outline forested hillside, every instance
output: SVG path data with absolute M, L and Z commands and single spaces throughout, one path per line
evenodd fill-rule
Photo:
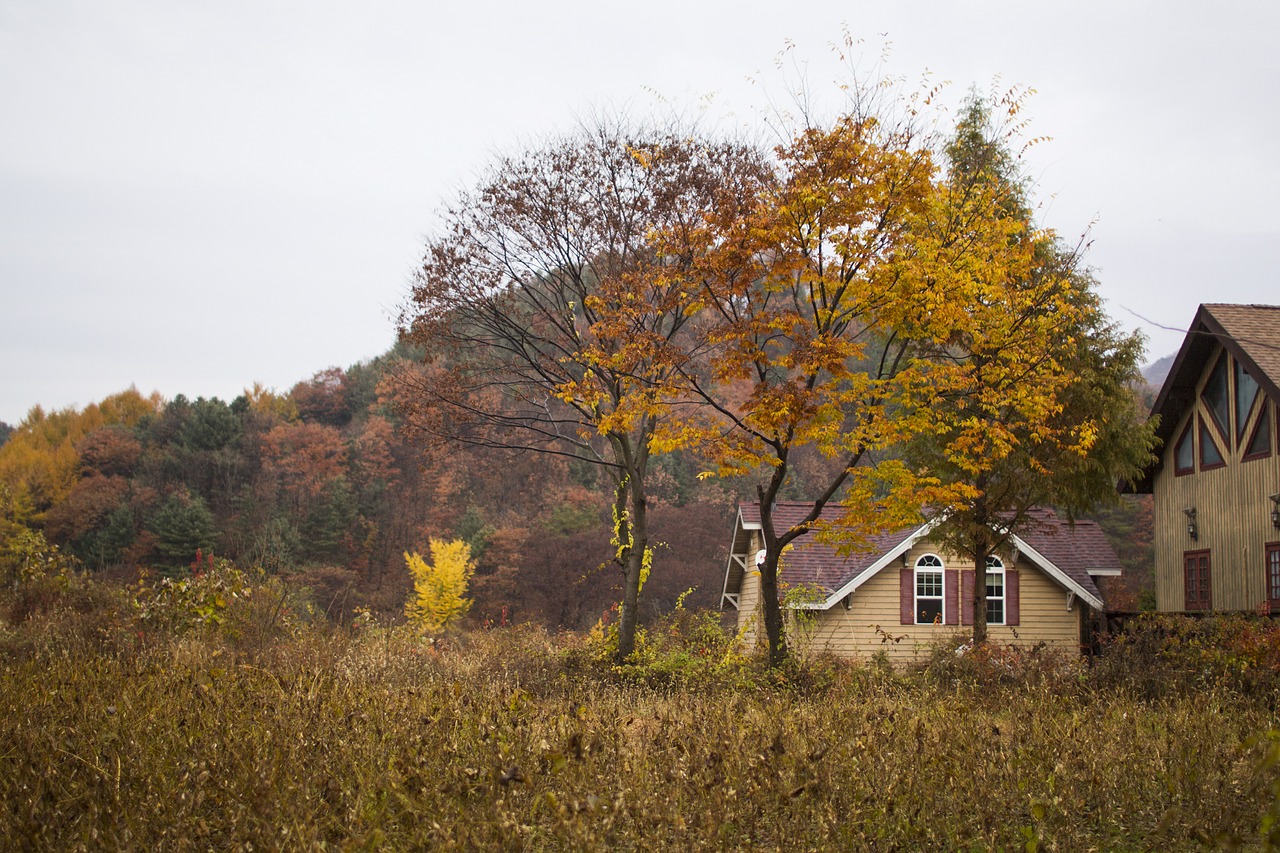
M 476 621 L 533 621 L 552 627 L 586 628 L 619 601 L 621 570 L 612 559 L 609 487 L 591 466 L 553 456 L 471 448 L 431 451 L 398 427 L 391 370 L 407 368 L 413 354 L 396 347 L 383 356 L 348 368 L 323 370 L 283 394 L 255 386 L 234 400 L 145 397 L 132 388 L 80 410 L 32 411 L 0 447 L 0 533 L 27 525 L 92 571 L 130 580 L 139 570 L 175 574 L 187 571 L 199 550 L 265 569 L 311 590 L 313 605 L 337 619 L 364 605 L 389 616 L 400 614 L 409 583 L 402 556 L 405 550 L 425 551 L 428 537 L 462 538 L 470 543 L 480 565 L 472 586 Z M 698 481 L 699 460 L 688 452 L 658 456 L 653 481 L 654 572 L 646 590 L 649 613 L 670 608 L 679 594 L 692 587 L 689 606 L 717 606 L 733 509 L 745 485 L 731 480 Z M 1150 509 L 1137 502 L 1097 514 L 1134 578 L 1113 588 L 1116 607 L 1133 608 L 1150 573 L 1142 571 L 1150 536 Z M 800 458 L 799 469 L 816 480 L 827 468 L 817 454 Z M 807 498 L 802 487 L 788 498 Z
M 131 388 L 80 410 L 32 411 L 0 447 L 0 558 L 10 567 L 64 559 L 127 580 L 142 571 L 179 575 L 217 555 L 306 591 L 315 610 L 341 620 L 358 607 L 398 615 L 409 589 L 405 552 L 427 552 L 430 540 L 463 540 L 476 561 L 471 619 L 586 629 L 620 603 L 618 658 L 627 659 L 639 621 L 668 609 L 689 589 L 689 606 L 718 605 L 733 507 L 743 498 L 760 501 L 764 531 L 760 568 L 764 624 L 775 664 L 784 656 L 782 596 L 786 549 L 816 525 L 826 503 L 840 508 L 837 534 L 851 550 L 884 526 L 917 522 L 926 507 L 947 507 L 939 532 L 980 566 L 1046 503 L 1078 516 L 1112 501 L 1115 483 L 1143 469 L 1153 440 L 1134 393 L 1142 341 L 1107 318 L 1079 250 L 1039 225 L 1004 123 L 1015 120 L 1027 93 L 1012 89 L 993 105 L 973 95 L 950 139 L 924 136 L 909 109 L 893 118 L 854 111 L 828 128 L 807 128 L 776 151 L 654 124 L 600 123 L 494 163 L 473 190 L 459 194 L 426 249 L 399 318 L 399 344 L 372 361 L 321 371 L 284 393 L 255 386 L 233 400 L 146 397 Z M 1132 571 L 1111 592 L 1119 607 L 1134 608 L 1149 577 L 1150 506 L 1132 501 L 1101 516 Z M 778 500 L 813 501 L 809 517 L 779 531 L 769 515 Z M 977 585 L 974 612 L 985 613 L 985 586 Z
M 388 615 L 400 614 L 408 587 L 403 551 L 425 551 L 428 538 L 459 538 L 469 542 L 480 566 L 472 583 L 476 621 L 533 621 L 552 627 L 585 628 L 593 624 L 619 599 L 620 569 L 612 560 L 611 490 L 593 467 L 555 456 L 479 448 L 429 449 L 415 436 L 398 430 L 393 372 L 410 368 L 413 354 L 397 347 L 383 356 L 347 369 L 325 369 L 282 394 L 255 386 L 233 400 L 146 397 L 131 388 L 80 410 L 32 411 L 0 449 L 0 497 L 6 549 L 17 548 L 12 530 L 27 526 L 90 570 L 130 580 L 139 570 L 178 575 L 210 553 L 284 577 L 299 588 L 310 588 L 313 606 L 335 618 L 364 605 Z M 659 456 L 651 473 L 654 568 L 645 594 L 648 612 L 670 608 L 679 594 L 692 587 L 689 606 L 717 605 L 735 494 L 733 481 L 698 482 L 698 461 L 688 452 Z

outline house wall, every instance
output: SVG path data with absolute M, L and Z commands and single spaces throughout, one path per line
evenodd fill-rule
M 851 598 L 849 610 L 838 604 L 826 611 L 810 611 L 815 620 L 807 641 L 810 648 L 848 657 L 867 658 L 883 650 L 892 660 L 905 662 L 927 653 L 930 645 L 941 638 L 972 633 L 971 625 L 900 625 L 900 563 L 895 561 L 855 591 Z M 1079 653 L 1081 611 L 1087 607 L 1077 600 L 1070 611 L 1066 608 L 1069 593 L 1027 560 L 1008 567 L 1019 572 L 1019 626 L 989 626 L 988 639 L 994 643 L 1032 646 L 1042 642 L 1070 654 Z M 973 570 L 973 562 L 940 555 L 947 569 Z M 908 554 L 910 566 L 924 553 L 940 553 L 926 545 L 917 545 Z
M 1185 552 L 1209 550 L 1212 607 L 1216 610 L 1253 610 L 1265 602 L 1264 544 L 1280 541 L 1280 532 L 1271 525 L 1270 515 L 1273 505 L 1268 496 L 1280 492 L 1280 456 L 1276 451 L 1277 412 L 1274 401 L 1263 401 L 1271 409 L 1272 451 L 1266 458 L 1242 461 L 1244 449 L 1234 441 L 1228 449 L 1219 437 L 1219 447 L 1227 461 L 1225 467 L 1201 471 L 1197 454 L 1196 472 L 1177 476 L 1174 457 L 1177 441 L 1194 414 L 1208 417 L 1200 394 L 1221 348 L 1207 362 L 1196 387 L 1196 404 L 1183 414 L 1167 446 L 1162 449 L 1162 464 L 1153 483 L 1155 514 L 1154 520 L 1155 572 L 1157 607 L 1163 611 L 1182 611 L 1185 605 L 1184 558 Z M 1192 540 L 1187 529 L 1186 508 L 1196 508 L 1198 539 Z M 1261 407 L 1256 407 L 1247 425 L 1242 445 L 1249 440 Z
M 753 560 L 755 552 L 761 547 L 761 537 L 758 531 L 752 531 L 750 535 L 750 548 L 747 553 L 752 556 L 748 563 L 749 567 L 743 576 L 739 594 L 739 604 L 737 614 L 737 630 L 741 633 L 748 648 L 754 646 L 757 640 L 757 630 L 761 623 L 758 608 L 760 585 L 759 571 L 755 569 Z

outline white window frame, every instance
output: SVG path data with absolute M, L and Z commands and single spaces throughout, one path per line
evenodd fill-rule
M 992 575 L 1000 577 L 1000 595 L 992 596 L 990 585 L 987 586 L 987 625 L 1007 625 L 1007 574 L 1003 563 L 999 557 L 992 555 L 988 557 L 986 574 L 989 579 Z M 991 620 L 991 604 L 996 601 L 1000 603 L 1001 620 L 997 621 Z
M 913 617 L 917 625 L 946 624 L 945 566 L 939 555 L 928 553 L 920 556 L 915 563 L 913 578 Z M 922 574 L 936 574 L 938 579 L 938 595 L 920 596 L 920 582 Z M 936 621 L 921 621 L 921 614 L 920 603 L 922 601 L 938 601 L 939 616 Z

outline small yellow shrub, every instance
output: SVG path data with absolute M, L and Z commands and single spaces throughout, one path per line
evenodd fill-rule
M 406 615 L 412 623 L 428 633 L 444 631 L 469 611 L 473 600 L 465 597 L 469 580 L 475 571 L 475 563 L 471 558 L 470 546 L 465 541 L 430 539 L 432 563 L 428 564 L 419 553 L 404 553 L 406 563 L 414 582 L 414 591 L 404 607 Z

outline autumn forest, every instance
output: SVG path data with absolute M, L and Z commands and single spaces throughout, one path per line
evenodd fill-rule
M 552 628 L 587 629 L 616 606 L 632 625 L 668 610 L 688 590 L 687 606 L 718 607 L 729 522 L 739 499 L 842 501 L 851 543 L 869 524 L 914 514 L 927 502 L 973 507 L 1017 469 L 1045 482 L 1138 421 L 1140 340 L 1122 335 L 1101 312 L 1083 257 L 1054 234 L 1035 228 L 1031 197 L 1012 152 L 1022 92 L 995 102 L 975 98 L 949 137 L 929 137 L 895 101 L 883 115 L 862 104 L 827 130 L 809 128 L 772 153 L 744 143 L 691 136 L 687 128 L 602 120 L 557 142 L 497 161 L 476 189 L 453 200 L 402 309 L 399 343 L 372 361 L 321 371 L 284 392 L 253 386 L 234 400 L 163 398 L 129 389 L 79 410 L 32 411 L 20 425 L 0 425 L 0 509 L 5 559 L 18 563 L 44 551 L 105 577 L 182 576 L 211 555 L 282 578 L 329 618 L 342 623 L 361 607 L 391 618 L 401 613 L 409 582 L 403 555 L 436 538 L 465 541 L 475 562 L 473 624 L 533 622 Z M 1072 491 L 1021 484 L 1024 502 L 1056 503 L 1102 520 L 1130 571 L 1107 591 L 1118 609 L 1136 609 L 1149 593 L 1149 506 L 1077 484 Z M 798 530 L 773 541 L 766 573 L 777 577 L 777 556 Z M 1094 400 L 1076 392 L 1068 377 L 1088 370 Z M 1145 446 L 1105 451 L 1141 461 Z

